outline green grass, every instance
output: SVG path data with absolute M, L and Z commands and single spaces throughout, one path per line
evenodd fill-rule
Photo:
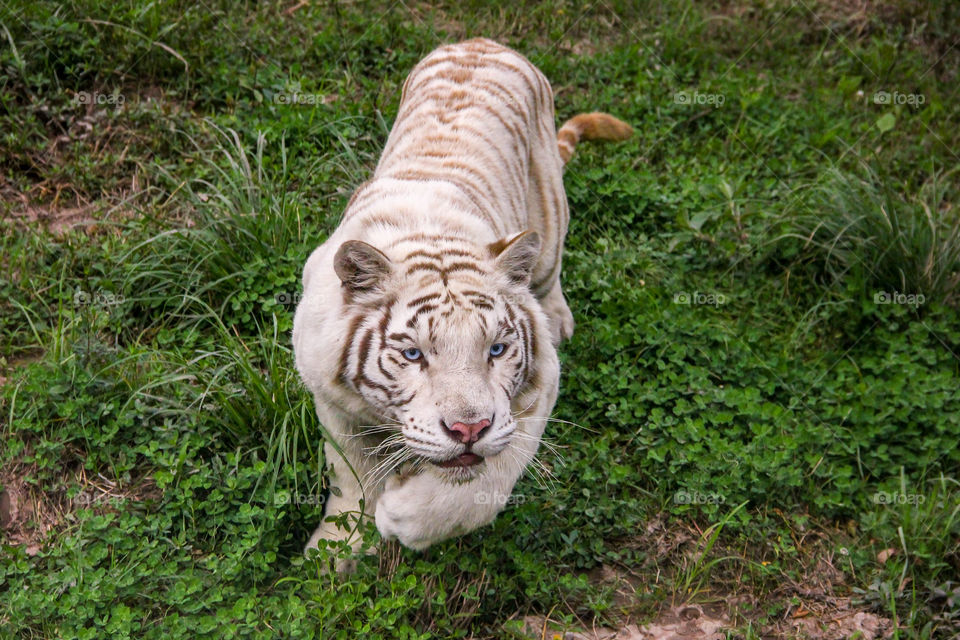
M 654 618 L 666 605 L 739 601 L 730 613 L 737 637 L 765 637 L 798 607 L 815 608 L 825 565 L 836 569 L 826 595 L 894 621 L 897 638 L 952 638 L 960 631 L 960 449 L 960 321 L 957 314 L 958 250 L 958 10 L 952 5 L 883 2 L 864 14 L 847 13 L 844 3 L 497 3 L 310 3 L 285 14 L 295 3 L 15 2 L 0 7 L 0 372 L 0 484 L 21 505 L 36 504 L 3 533 L 0 562 L 0 638 L 263 637 L 499 638 L 518 633 L 516 618 L 539 613 L 573 628 Z M 514 503 L 489 527 L 418 554 L 390 545 L 341 579 L 299 554 L 323 507 L 322 428 L 293 369 L 289 336 L 303 262 L 335 226 L 350 194 L 372 171 L 393 119 L 405 73 L 439 43 L 478 35 L 492 36 L 524 52 L 554 83 L 558 119 L 601 108 L 631 122 L 637 134 L 624 144 L 581 147 L 564 176 L 572 211 L 563 278 L 578 330 L 562 348 L 563 387 L 541 459 L 551 478 L 525 477 Z M 597 577 L 604 566 L 637 578 L 629 599 Z M 41 219 L 84 210 L 83 225 L 53 233 Z M 922 305 L 876 297 L 878 293 L 924 294 Z
M 851 280 L 874 287 L 877 302 L 911 304 L 918 308 L 928 300 L 956 306 L 960 272 L 956 269 L 960 261 L 960 218 L 950 204 L 957 199 L 950 191 L 953 181 L 953 175 L 934 175 L 921 186 L 914 202 L 905 202 L 894 189 L 876 176 L 871 176 L 869 181 L 834 172 L 828 172 L 821 183 L 812 185 L 800 198 L 798 209 L 784 212 L 786 224 L 793 229 L 784 239 L 800 240 L 804 244 L 799 251 L 808 253 L 831 280 L 842 284 Z

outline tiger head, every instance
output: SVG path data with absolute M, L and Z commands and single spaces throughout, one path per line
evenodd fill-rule
M 333 260 L 349 322 L 337 373 L 339 382 L 361 396 L 373 414 L 393 422 L 398 430 L 386 439 L 387 450 L 399 458 L 430 462 L 451 479 L 463 480 L 473 477 L 485 460 L 505 452 L 514 437 L 524 437 L 516 417 L 527 407 L 521 406 L 525 389 L 536 387 L 540 368 L 556 360 L 546 317 L 530 289 L 531 274 L 541 249 L 539 235 L 526 231 L 510 239 L 479 247 L 460 239 L 436 240 L 427 247 L 422 242 L 402 241 L 382 250 L 361 241 L 344 241 Z

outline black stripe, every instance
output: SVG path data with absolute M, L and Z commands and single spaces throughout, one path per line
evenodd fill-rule
M 428 313 L 438 308 L 437 305 L 426 304 L 418 309 L 411 318 L 407 321 L 406 325 L 411 328 L 416 327 L 417 320 L 421 314 Z
M 448 274 L 452 272 L 469 270 L 486 276 L 488 272 L 480 268 L 476 264 L 465 262 L 456 262 L 444 267 L 443 272 Z
M 418 306 L 423 303 L 441 297 L 441 293 L 432 293 L 417 298 L 413 300 L 408 303 L 408 308 L 412 308 Z
M 416 393 L 414 391 L 409 397 L 405 398 L 396 399 L 389 402 L 389 406 L 395 407 L 402 406 L 408 404 L 416 397 Z
M 406 275 L 409 275 L 418 271 L 427 271 L 441 273 L 444 271 L 436 265 L 429 263 L 422 262 L 420 263 L 416 263 L 407 268 Z
M 344 384 L 348 384 L 347 376 L 347 372 L 349 357 L 359 326 L 363 319 L 362 314 L 357 314 L 351 320 L 349 324 L 344 347 L 341 353 L 339 360 L 336 380 Z

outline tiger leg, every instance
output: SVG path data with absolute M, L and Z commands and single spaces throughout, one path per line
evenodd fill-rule
M 350 456 L 350 449 L 343 450 L 351 460 L 346 459 L 329 440 L 324 446 L 325 458 L 327 462 L 327 475 L 330 487 L 323 518 L 311 536 L 304 550 L 305 555 L 312 549 L 316 549 L 321 539 L 336 542 L 346 541 L 356 554 L 359 550 L 362 540 L 362 533 L 360 526 L 366 517 L 371 516 L 369 507 L 364 511 L 363 507 L 372 503 L 375 498 L 369 490 L 365 493 L 358 479 L 363 478 L 369 467 L 360 456 Z M 338 572 L 351 572 L 355 566 L 355 559 L 341 558 L 337 560 L 336 568 Z
M 549 320 L 552 340 L 555 347 L 563 340 L 568 339 L 573 335 L 574 327 L 574 318 L 561 289 L 559 278 L 558 277 L 548 294 L 541 299 L 541 305 Z

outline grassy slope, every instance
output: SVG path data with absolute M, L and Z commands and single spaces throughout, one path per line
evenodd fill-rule
M 388 637 L 500 636 L 500 624 L 516 612 L 547 611 L 567 620 L 652 615 L 664 601 L 705 601 L 741 592 L 754 598 L 739 611 L 743 625 L 759 628 L 803 601 L 802 588 L 822 559 L 839 567 L 836 594 L 854 595 L 903 625 L 903 637 L 947 636 L 958 608 L 936 599 L 958 570 L 958 468 L 960 331 L 955 312 L 932 301 L 921 309 L 873 303 L 879 285 L 862 268 L 830 287 L 817 259 L 776 238 L 789 229 L 802 187 L 818 180 L 828 166 L 852 172 L 863 162 L 908 200 L 933 173 L 956 168 L 958 98 L 951 10 L 885 6 L 868 20 L 827 4 L 718 5 L 546 4 L 520 10 L 513 6 L 321 5 L 283 14 L 288 5 L 90 3 L 8 5 L 0 15 L 0 142 L 5 208 L 22 212 L 20 193 L 44 212 L 87 206 L 96 225 L 55 237 L 4 222 L 0 340 L 7 365 L 0 409 L 5 487 L 42 500 L 34 520 L 59 532 L 36 555 L 5 545 L 0 566 L 0 633 L 30 637 L 302 636 L 366 633 Z M 563 277 L 579 328 L 561 352 L 566 371 L 556 418 L 549 439 L 561 449 L 542 458 L 555 477 L 547 486 L 530 476 L 517 489 L 522 498 L 489 528 L 421 555 L 393 549 L 338 583 L 298 553 L 318 514 L 318 502 L 319 426 L 291 368 L 287 337 L 303 259 L 334 225 L 350 191 L 368 175 L 388 130 L 404 74 L 438 43 L 475 34 L 495 37 L 524 51 L 555 83 L 558 118 L 601 107 L 632 122 L 638 135 L 623 145 L 580 149 L 565 178 L 573 214 Z M 738 556 L 715 564 L 695 558 L 701 539 L 665 547 L 651 522 L 678 533 L 723 520 L 723 533 L 707 557 Z M 624 603 L 589 577 L 601 563 L 640 575 L 637 596 Z M 925 96 L 921 108 L 873 103 L 880 90 Z M 924 504 L 877 504 L 877 497 L 896 493 Z M 105 105 L 84 105 L 76 96 L 107 96 Z M 310 104 L 277 102 L 297 90 Z M 876 553 L 889 547 L 899 552 L 883 564 Z M 677 304 L 685 296 L 713 304 Z

